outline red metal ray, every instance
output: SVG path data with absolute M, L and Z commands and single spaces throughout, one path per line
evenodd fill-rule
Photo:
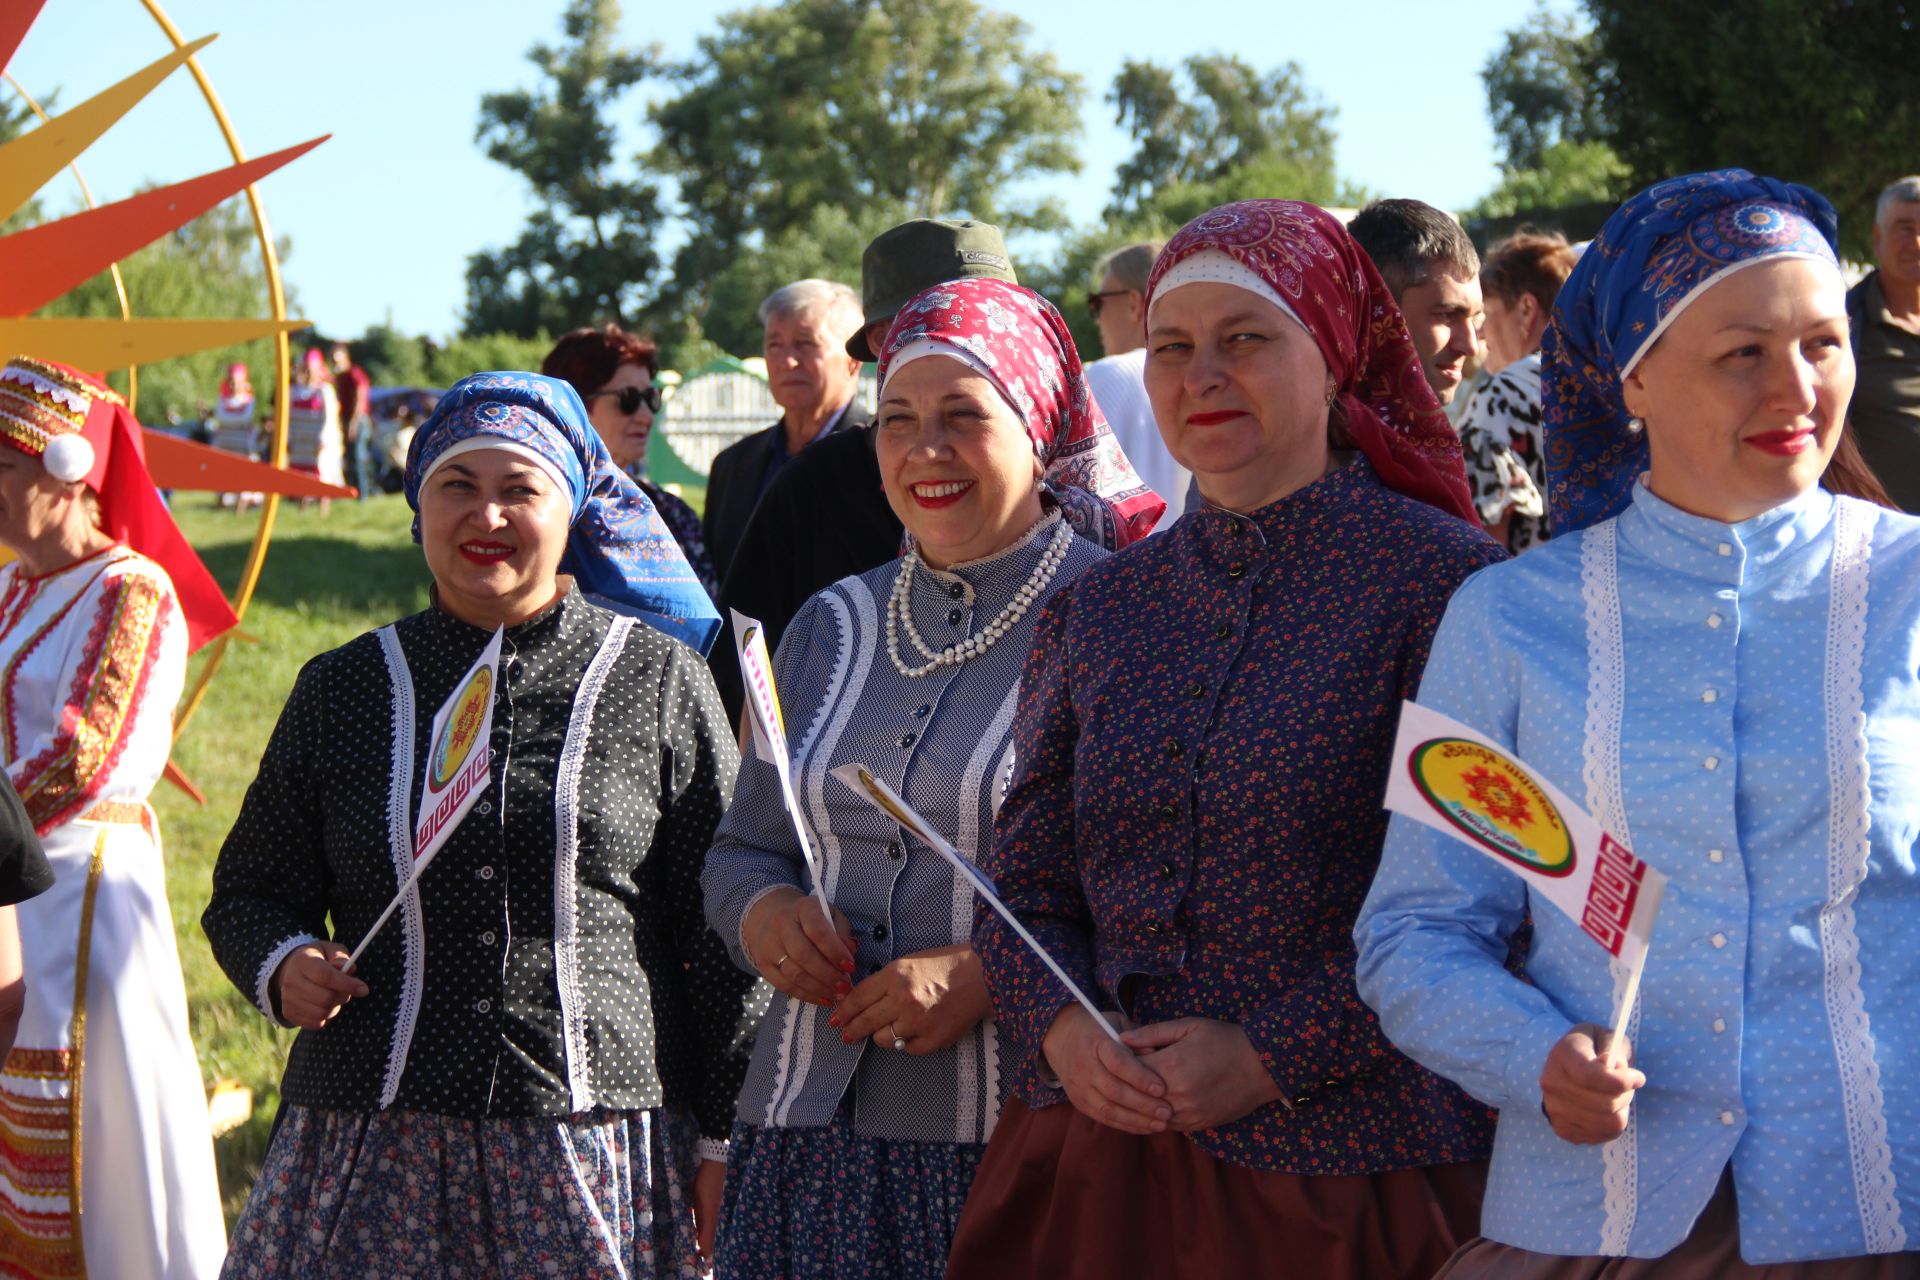
M 0 6 L 0 70 L 5 70 L 45 4 L 47 0 L 10 0 Z
M 320 144 L 325 136 L 247 162 L 0 238 L 0 316 L 23 316 L 73 288 L 152 241 L 192 220 L 228 197 Z
M 329 484 L 309 474 L 280 468 L 145 428 L 142 441 L 146 467 L 157 488 L 217 492 L 270 492 L 293 498 L 353 498 L 358 492 L 352 488 Z

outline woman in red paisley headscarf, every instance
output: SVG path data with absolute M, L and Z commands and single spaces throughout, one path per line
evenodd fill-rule
M 1005 1042 L 1000 1065 L 1012 1089 L 958 1229 L 950 1277 L 1287 1275 L 1317 1279 L 1426 1277 L 1475 1231 L 1492 1126 L 1488 1110 L 1392 1049 L 1355 989 L 1352 926 L 1376 866 L 1387 820 L 1381 804 L 1400 702 L 1413 695 L 1444 604 L 1465 576 L 1505 554 L 1472 523 L 1459 445 L 1422 375 L 1402 317 L 1373 265 L 1336 219 L 1312 205 L 1266 200 L 1224 205 L 1189 224 L 1163 249 L 1148 286 L 1146 385 L 1164 438 L 1207 502 L 1168 531 L 1097 565 L 1052 596 L 1039 620 L 1014 726 L 1015 766 L 985 870 L 1053 957 L 1127 1029 L 1118 1046 L 996 915 L 977 915 L 973 938 Z

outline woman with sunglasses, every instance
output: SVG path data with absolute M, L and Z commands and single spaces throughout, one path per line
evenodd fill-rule
M 543 362 L 541 373 L 570 382 L 587 406 L 591 422 L 619 469 L 631 476 L 653 504 L 712 599 L 719 600 L 719 579 L 701 534 L 700 518 L 686 502 L 649 481 L 643 472 L 654 418 L 662 403 L 659 389 L 652 384 L 658 370 L 657 344 L 609 324 L 602 328 L 580 328 L 563 335 Z

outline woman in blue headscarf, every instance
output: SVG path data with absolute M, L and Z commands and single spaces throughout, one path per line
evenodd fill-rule
M 1668 880 L 1621 1066 L 1606 1065 L 1607 1025 L 1627 974 L 1572 921 L 1482 854 L 1398 815 L 1357 933 L 1360 989 L 1399 1048 L 1501 1111 L 1481 1232 L 1441 1273 L 1451 1277 L 1832 1277 L 1920 1275 L 1920 1002 L 1920 848 L 1920 520 L 1835 490 L 1872 491 L 1867 473 L 1835 474 L 1854 377 L 1832 207 L 1814 191 L 1734 170 L 1670 179 L 1634 197 L 1611 217 L 1560 293 L 1544 343 L 1545 441 L 1554 542 L 1468 580 L 1447 608 L 1419 700 L 1480 730 L 1570 795 Z M 1530 917 L 1534 931 L 1523 982 L 1504 967 L 1509 941 Z
M 411 445 L 405 490 L 433 582 L 431 607 L 312 660 L 299 677 L 219 860 L 203 925 L 224 970 L 276 1025 L 298 1027 L 283 1084 L 284 1110 L 260 1176 L 234 1231 L 227 1273 L 234 1276 L 441 1275 L 694 1276 L 709 1245 L 724 1176 L 723 1151 L 763 995 L 703 923 L 698 877 L 737 770 L 737 752 L 700 653 L 718 624 L 685 560 L 632 480 L 616 472 L 571 387 L 533 374 L 479 374 L 453 387 Z M 462 707 L 491 707 L 491 767 L 464 816 L 354 967 L 344 964 L 413 870 L 422 791 L 441 786 L 461 748 L 437 742 L 436 712 L 473 687 L 493 692 Z M 471 674 L 498 636 L 499 662 L 484 681 Z M 485 722 L 469 714 L 468 746 Z

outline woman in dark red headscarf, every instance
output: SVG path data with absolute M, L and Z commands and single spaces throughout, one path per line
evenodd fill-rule
M 986 867 L 1011 907 L 1073 978 L 1129 1026 L 1119 1047 L 996 915 L 980 914 L 973 935 L 1002 1031 L 1011 1092 L 960 1225 L 950 1276 L 1215 1276 L 1248 1270 L 1316 1279 L 1425 1277 L 1474 1231 L 1492 1124 L 1486 1109 L 1393 1050 L 1355 991 L 1352 925 L 1372 877 L 1387 823 L 1381 804 L 1399 703 L 1414 693 L 1435 625 L 1458 583 L 1504 553 L 1473 524 L 1459 447 L 1420 371 L 1403 319 L 1372 264 L 1333 217 L 1308 204 L 1258 200 L 1220 207 L 1187 226 L 1163 250 L 1148 288 L 1146 385 L 1169 451 L 1194 474 L 1207 505 L 1168 531 L 1098 565 L 1054 595 L 1041 615 L 1014 725 L 1015 768 Z

